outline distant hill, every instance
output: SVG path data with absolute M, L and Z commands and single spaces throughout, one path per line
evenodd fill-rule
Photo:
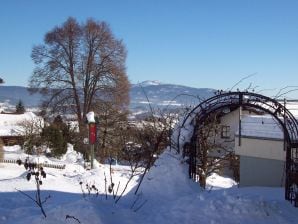
M 166 106 L 169 107 L 178 107 L 182 105 L 191 105 L 199 103 L 199 98 L 205 99 L 208 98 L 214 94 L 214 90 L 207 88 L 194 88 L 185 86 L 169 84 L 163 84 L 156 81 L 147 81 L 134 86 L 133 84 L 130 92 L 131 102 L 130 106 L 131 110 L 135 112 L 140 111 L 145 111 L 149 110 L 147 97 L 148 98 L 152 106 L 159 107 L 161 108 Z M 3 103 L 5 102 L 11 105 L 16 105 L 19 100 L 22 100 L 26 107 L 34 107 L 38 106 L 41 101 L 42 97 L 40 94 L 33 94 L 31 95 L 26 87 L 14 86 L 0 86 L 0 102 Z
M 145 82 L 132 86 L 130 94 L 131 100 L 131 104 L 130 106 L 133 111 L 138 110 L 144 110 L 146 107 L 148 111 L 148 99 L 150 104 L 159 108 L 166 107 L 176 107 L 188 105 L 194 105 L 198 104 L 200 99 L 206 99 L 214 95 L 215 90 L 208 88 L 196 88 L 179 85 L 158 83 L 157 81 L 145 81 Z
M 28 88 L 19 86 L 0 86 L 0 102 L 6 102 L 12 105 L 16 105 L 19 100 L 23 100 L 22 101 L 26 107 L 33 107 L 38 106 L 40 101 L 41 101 L 42 97 L 40 94 L 33 94 L 32 96 L 28 90 Z

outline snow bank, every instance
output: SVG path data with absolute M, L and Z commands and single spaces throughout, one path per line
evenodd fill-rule
M 193 187 L 198 188 L 198 185 L 188 178 L 187 167 L 182 161 L 181 156 L 173 151 L 167 149 L 156 161 L 153 167 L 149 171 L 146 175 L 144 180 L 139 191 L 143 194 L 151 197 L 151 195 L 158 195 L 158 197 L 154 196 L 155 199 L 160 197 L 165 198 L 169 198 L 175 196 L 179 191 L 179 195 L 183 194 L 187 194 L 193 191 Z
M 13 145 L 15 146 L 3 146 L 3 151 L 6 152 L 17 152 L 21 151 L 21 146 L 17 145 Z
M 145 178 L 140 188 L 140 192 L 145 195 L 149 195 L 150 198 L 152 194 L 153 195 L 158 195 L 157 199 L 158 198 L 171 198 L 176 197 L 177 194 L 182 195 L 190 195 L 195 194 L 202 190 L 199 185 L 199 183 L 195 183 L 193 180 L 189 179 L 188 172 L 188 166 L 178 153 L 172 150 L 168 148 L 159 157 L 156 161 L 154 165 L 145 176 Z M 207 188 L 219 189 L 230 188 L 236 186 L 236 182 L 230 178 L 226 177 L 222 177 L 216 174 L 212 174 L 211 176 L 207 178 Z
M 155 164 L 146 175 L 137 196 L 133 195 L 137 182 L 135 177 L 127 188 L 132 192 L 124 196 L 117 205 L 109 193 L 107 201 L 105 197 L 105 189 L 110 183 L 109 166 L 100 164 L 99 168 L 88 171 L 74 161 L 80 160 L 80 156 L 70 145 L 65 156 L 58 162 L 66 164 L 66 168 L 61 170 L 46 168 L 47 177 L 41 186 L 43 198 L 50 194 L 51 198 L 43 205 L 48 216 L 45 220 L 41 214 L 39 209 L 31 200 L 17 192 L 16 187 L 34 197 L 35 187 L 34 182 L 27 181 L 24 167 L 13 164 L 5 164 L 0 170 L 0 223 L 11 224 L 19 224 L 28 223 L 37 224 L 41 223 L 48 224 L 79 223 L 73 219 L 64 219 L 69 215 L 79 219 L 81 223 L 91 224 L 118 223 L 124 224 L 128 223 L 153 224 L 157 223 L 170 224 L 180 223 L 197 224 L 237 224 L 241 223 L 252 224 L 286 224 L 297 223 L 298 217 L 298 210 L 288 202 L 284 200 L 284 188 L 236 188 L 232 180 L 214 174 L 207 179 L 208 189 L 204 191 L 198 185 L 188 178 L 187 165 L 181 160 L 181 156 L 175 152 L 168 149 L 156 160 Z M 113 183 L 121 183 L 120 188 L 123 188 L 130 175 L 128 167 L 116 165 L 112 167 Z M 99 190 L 99 196 L 91 195 L 83 198 L 79 181 L 90 184 L 95 184 Z M 17 151 L 4 153 L 13 153 L 18 156 Z
M 83 161 L 83 155 L 80 153 L 75 151 L 73 147 L 73 145 L 69 144 L 67 144 L 67 152 L 61 157 L 61 161 L 69 163 L 74 163 Z
M 39 164 L 44 164 L 51 163 L 51 160 L 44 156 L 28 156 L 29 160 L 29 162 Z
M 182 152 L 182 148 L 185 143 L 190 142 L 194 128 L 194 126 L 192 123 L 195 116 L 195 113 L 192 113 L 185 121 L 184 125 L 183 122 L 185 118 L 180 118 L 176 125 L 175 125 L 173 133 L 171 137 L 172 141 L 177 144 L 179 140 L 179 147 L 180 152 Z
M 208 177 L 206 181 L 207 189 L 216 189 L 231 188 L 237 185 L 237 182 L 236 182 L 232 179 L 228 177 L 223 177 L 215 173 L 214 173 Z

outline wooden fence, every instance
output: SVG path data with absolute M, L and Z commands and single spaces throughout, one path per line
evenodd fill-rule
M 65 163 L 64 165 L 56 164 L 43 163 L 39 163 L 40 166 L 45 167 L 59 169 L 65 169 Z M 16 164 L 18 163 L 16 159 L 0 159 L 0 163 L 9 163 Z M 24 161 L 22 161 L 22 164 L 24 164 Z

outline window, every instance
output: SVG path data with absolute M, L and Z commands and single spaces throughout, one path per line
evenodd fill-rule
M 221 138 L 230 138 L 230 126 L 222 125 L 221 128 Z

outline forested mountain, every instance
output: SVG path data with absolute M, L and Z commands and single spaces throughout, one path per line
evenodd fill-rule
M 199 101 L 199 99 L 204 99 L 209 97 L 213 95 L 214 91 L 213 89 L 205 88 L 194 88 L 185 86 L 169 84 L 163 84 L 156 81 L 148 81 L 138 84 L 133 84 L 130 93 L 130 107 L 132 111 L 139 110 L 148 110 L 148 99 L 152 105 L 158 107 L 162 107 L 170 105 L 170 107 L 177 107 L 183 105 L 197 104 Z M 31 94 L 26 87 L 16 86 L 0 86 L 0 103 L 6 102 L 12 105 L 16 105 L 21 99 L 26 107 L 34 107 L 38 106 L 42 98 L 41 94 Z

